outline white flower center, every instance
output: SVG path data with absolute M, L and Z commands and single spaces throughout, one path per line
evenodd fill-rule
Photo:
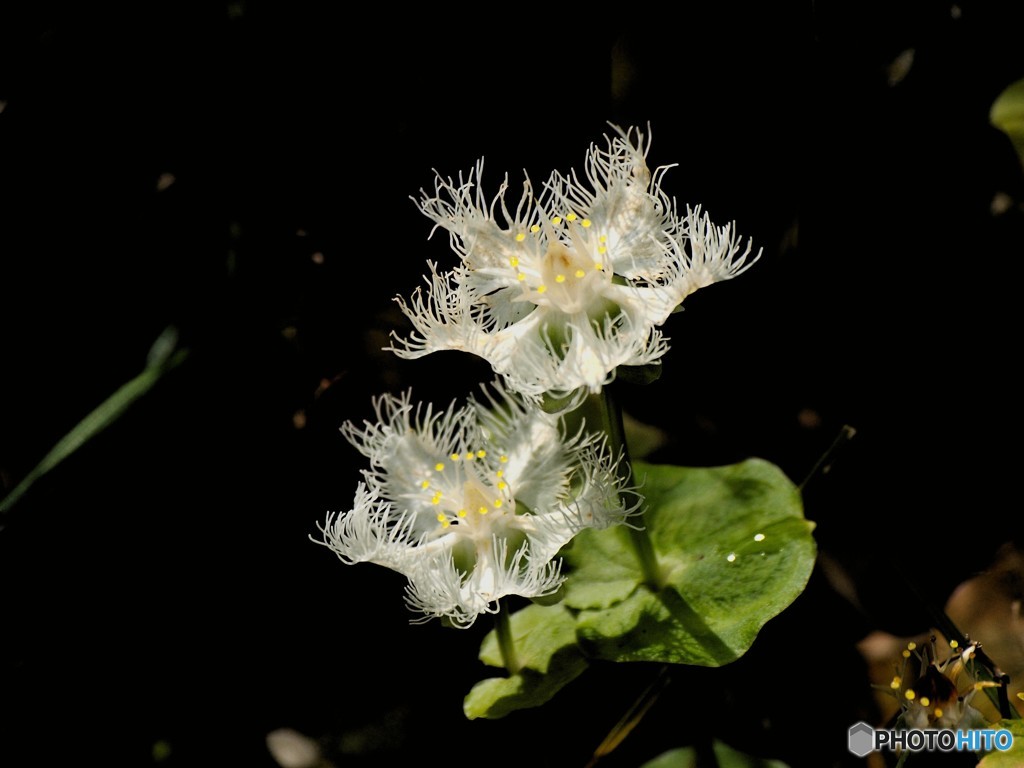
M 484 450 L 466 452 L 464 456 L 456 452 L 447 458 L 454 464 L 463 463 L 462 471 L 455 476 L 465 478 L 446 494 L 427 479 L 420 487 L 429 494 L 432 505 L 437 508 L 436 519 L 440 529 L 446 531 L 454 526 L 460 527 L 459 534 L 480 535 L 475 529 L 488 526 L 482 521 L 490 515 L 492 520 L 495 516 L 501 516 L 510 505 L 514 511 L 514 500 L 505 477 L 504 465 L 508 462 L 508 458 L 502 454 L 499 459 L 500 468 L 490 472 L 482 464 L 488 453 Z M 438 461 L 434 468 L 436 474 L 445 472 L 446 461 Z M 485 536 L 491 538 L 489 531 Z
M 522 292 L 519 299 L 569 315 L 587 314 L 593 318 L 603 316 L 607 308 L 603 295 L 613 275 L 606 257 L 608 236 L 597 232 L 590 219 L 581 219 L 571 212 L 564 217 L 554 216 L 546 226 L 534 225 L 530 230 L 530 235 L 523 233 L 516 235 L 516 241 L 521 243 L 531 236 L 536 237 L 544 230 L 546 246 L 542 256 L 535 249 L 537 243 L 523 247 L 522 258 L 516 257 L 511 260 L 511 265 L 516 271 Z
M 548 306 L 570 315 L 584 312 L 600 298 L 602 289 L 607 280 L 603 267 L 598 270 L 593 259 L 576 249 L 570 249 L 561 242 L 551 241 L 539 265 L 539 283 L 529 291 L 528 299 L 539 306 Z
M 454 454 L 448 458 L 454 463 L 463 463 L 465 473 L 461 485 L 444 493 L 428 483 L 421 487 L 431 495 L 431 503 L 437 510 L 435 517 L 437 526 L 430 535 L 433 540 L 448 539 L 457 567 L 467 573 L 473 570 L 479 560 L 486 560 L 492 550 L 494 536 L 507 539 L 509 555 L 516 552 L 525 540 L 526 517 L 516 514 L 516 502 L 505 476 L 504 467 L 508 460 L 503 454 L 499 459 L 500 468 L 490 471 L 482 466 L 487 451 L 480 451 Z M 446 462 L 438 462 L 434 469 L 442 473 Z

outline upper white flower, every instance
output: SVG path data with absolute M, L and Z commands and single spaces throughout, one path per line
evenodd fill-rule
M 407 339 L 396 336 L 390 349 L 403 358 L 415 358 L 440 350 L 465 350 L 486 359 L 509 387 L 529 397 L 567 398 L 571 404 L 589 392 L 596 393 L 614 378 L 617 367 L 659 363 L 669 344 L 659 328 L 688 295 L 700 288 L 742 274 L 760 255 L 738 241 L 733 225 L 715 226 L 698 206 L 681 214 L 660 187 L 667 165 L 651 173 L 645 162 L 650 143 L 639 130 L 616 128 L 605 149 L 592 145 L 586 156 L 584 184 L 574 171 L 569 177 L 554 172 L 537 198 L 527 177 L 514 213 L 506 205 L 507 175 L 494 198 L 488 201 L 479 185 L 483 161 L 465 179 L 436 178 L 435 193 L 416 201 L 423 213 L 449 232 L 451 244 L 462 263 L 443 273 L 430 261 L 426 289 L 418 288 L 409 300 L 396 299 L 416 330 Z
M 377 423 L 344 424 L 342 434 L 371 461 L 349 512 L 330 514 L 321 529 L 324 543 L 346 563 L 373 562 L 393 569 L 408 577 L 407 603 L 428 617 L 447 617 L 457 626 L 470 626 L 479 614 L 497 610 L 496 601 L 508 595 L 538 597 L 554 593 L 563 581 L 558 551 L 585 527 L 601 528 L 621 522 L 637 508 L 623 504 L 623 495 L 632 491 L 617 474 L 618 462 L 608 453 L 603 437 L 584 433 L 566 435 L 558 418 L 528 406 L 496 385 L 494 394 L 437 412 L 429 405 L 412 405 L 410 392 L 398 397 L 386 395 L 374 400 Z

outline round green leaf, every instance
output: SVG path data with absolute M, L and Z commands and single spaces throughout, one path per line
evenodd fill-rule
M 586 531 L 577 536 L 565 559 L 571 567 L 564 604 L 579 611 L 576 634 L 586 654 L 614 661 L 651 661 L 717 666 L 733 661 L 748 650 L 762 626 L 783 610 L 804 590 L 816 557 L 812 523 L 804 518 L 799 490 L 776 466 L 763 460 L 753 459 L 732 466 L 693 468 L 636 463 L 633 469 L 648 503 L 644 519 L 662 574 L 662 583 L 652 588 L 645 584 L 629 530 L 622 526 L 602 531 Z
M 507 677 L 485 679 L 476 684 L 464 700 L 464 712 L 469 719 L 483 718 L 498 719 L 518 709 L 541 706 L 586 669 L 587 663 L 576 643 L 575 624 L 572 614 L 562 605 L 531 605 L 511 615 L 510 622 L 517 657 L 522 669 Z M 504 667 L 495 631 L 490 631 L 481 645 L 479 657 L 486 665 Z

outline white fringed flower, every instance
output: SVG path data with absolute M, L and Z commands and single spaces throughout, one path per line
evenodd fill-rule
M 356 492 L 353 508 L 344 514 L 331 513 L 321 528 L 324 543 L 345 563 L 372 562 L 400 572 L 408 578 L 407 599 L 409 607 L 430 617 L 448 617 L 455 626 L 470 626 L 479 614 L 496 612 L 498 600 L 509 595 L 540 597 L 556 592 L 563 580 L 558 551 L 584 528 L 601 528 L 624 521 L 637 507 L 624 505 L 622 494 L 632 492 L 618 475 L 618 461 L 608 453 L 603 438 L 590 434 L 566 435 L 558 418 L 527 405 L 495 385 L 495 394 L 441 411 L 411 402 L 410 392 L 398 397 L 386 395 L 375 400 L 376 423 L 344 424 L 342 434 L 371 461 Z
M 572 406 L 587 393 L 597 393 L 614 378 L 616 367 L 658 364 L 669 345 L 659 328 L 687 296 L 698 289 L 743 273 L 761 254 L 750 257 L 751 244 L 742 245 L 732 225 L 717 226 L 697 207 L 679 216 L 675 203 L 660 189 L 666 166 L 651 173 L 645 163 L 650 141 L 638 130 L 616 130 L 604 149 L 591 145 L 585 164 L 586 185 L 575 175 L 552 174 L 538 199 L 526 178 L 521 199 L 513 212 L 506 207 L 507 176 L 490 202 L 479 186 L 483 162 L 458 182 L 437 176 L 434 195 L 424 193 L 418 204 L 423 213 L 449 232 L 451 244 L 462 260 L 452 271 L 442 272 L 431 262 L 425 288 L 416 289 L 410 300 L 396 299 L 415 329 L 406 339 L 396 336 L 390 349 L 403 358 L 416 358 L 440 350 L 464 350 L 486 359 L 511 388 L 528 397 L 567 401 Z

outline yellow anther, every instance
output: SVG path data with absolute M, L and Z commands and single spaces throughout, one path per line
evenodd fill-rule
M 599 254 L 603 255 L 608 252 L 607 251 L 607 247 L 603 245 L 599 245 L 601 246 L 598 246 L 597 250 Z
M 502 478 L 504 474 L 504 470 L 499 470 L 495 473 L 497 478 Z M 506 460 L 503 456 L 501 460 Z
M 480 515 L 484 515 L 487 514 L 488 510 L 486 506 L 480 506 L 477 511 Z
M 909 650 L 903 650 L 902 653 L 903 658 L 910 658 L 911 654 Z
M 494 508 L 498 508 L 502 507 L 503 503 L 502 499 L 495 499 L 493 503 Z
M 509 262 L 511 267 L 515 268 L 518 267 L 519 263 L 519 259 L 516 257 L 512 257 Z
M 913 689 L 908 689 L 904 694 L 905 698 L 909 701 L 914 700 L 916 695 Z
M 890 684 L 890 689 L 898 690 L 902 684 L 902 680 L 899 676 L 895 676 Z
M 950 648 L 955 649 L 959 647 L 959 645 L 958 641 L 954 639 L 955 640 L 950 640 L 949 643 Z
M 565 217 L 567 221 L 571 222 L 575 221 L 577 217 L 575 213 L 570 212 Z
M 466 460 L 473 461 L 476 457 L 476 455 L 472 452 L 467 452 L 465 456 Z
M 526 235 L 523 233 L 518 233 L 515 237 L 516 242 L 521 242 L 525 239 Z
M 559 216 L 555 216 L 551 221 L 552 224 L 557 226 L 558 225 L 562 223 L 562 218 Z
M 481 449 L 476 452 L 476 456 L 479 458 L 485 458 L 487 454 L 485 450 Z
M 595 262 L 594 265 L 594 269 L 598 271 L 603 271 L 604 267 L 603 263 L 599 262 Z
M 607 236 L 603 234 L 599 236 L 598 241 L 601 243 L 606 243 L 607 241 Z
M 915 642 L 909 642 L 907 646 L 907 650 L 911 651 L 915 650 L 917 646 Z
M 497 484 L 497 488 L 500 490 L 505 490 L 508 486 L 506 482 L 502 481 L 501 481 Z
M 942 709 L 937 707 L 934 711 L 934 716 L 937 718 L 941 718 L 943 715 L 943 711 Z
M 923 707 L 928 707 L 930 704 L 930 700 L 927 696 L 922 696 L 919 702 Z
M 576 278 L 583 278 L 585 275 L 585 271 L 582 269 L 577 269 L 574 274 Z
M 458 510 L 457 515 L 460 518 L 464 518 L 467 516 L 467 512 L 465 509 L 462 509 Z
M 525 281 L 526 277 L 525 273 L 520 272 L 517 276 L 517 280 L 521 281 Z
M 436 517 L 437 521 L 443 523 L 447 522 L 447 516 L 443 513 L 438 513 Z
M 440 503 L 443 494 L 439 491 L 433 495 L 432 500 L 432 504 L 436 505 Z
M 592 224 L 591 220 L 587 218 L 586 218 L 581 221 L 581 226 L 585 228 L 589 228 Z
M 430 484 L 429 480 L 425 480 L 421 482 L 421 489 L 425 489 L 429 488 Z
M 445 466 L 442 462 L 438 462 L 435 466 L 435 471 L 440 472 L 444 470 Z
M 449 458 L 453 461 L 457 461 L 461 458 L 459 453 L 452 453 Z
M 537 293 L 541 294 L 545 292 L 547 290 L 546 286 L 542 284 L 537 287 Z
M 560 284 L 565 282 L 566 278 L 564 274 L 560 274 L 556 276 L 555 281 Z
M 536 233 L 540 231 L 540 226 L 535 224 L 530 229 L 531 233 Z
M 505 455 L 501 455 L 499 459 L 500 463 L 507 463 L 509 458 Z

